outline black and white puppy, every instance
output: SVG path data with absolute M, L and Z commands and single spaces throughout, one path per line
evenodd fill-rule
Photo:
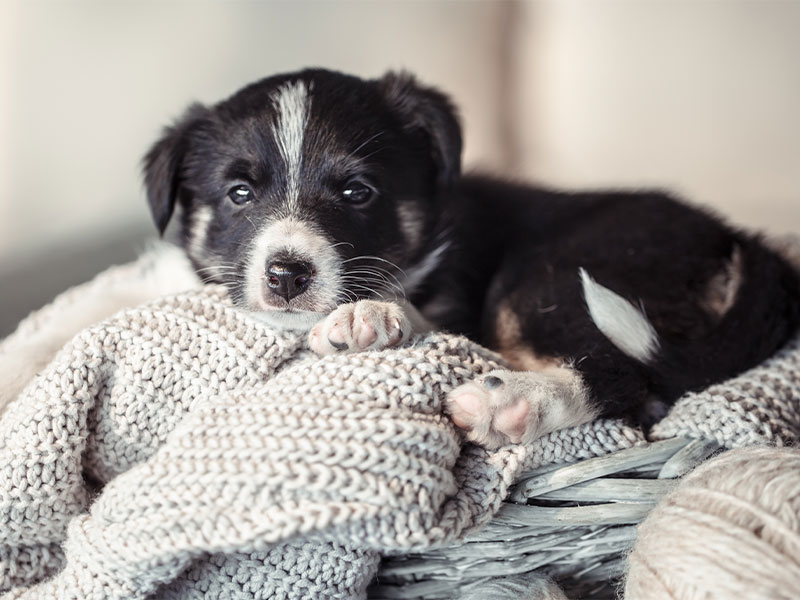
M 800 284 L 794 271 L 754 237 L 731 229 L 711 216 L 660 193 L 601 192 L 570 194 L 460 174 L 461 132 L 452 105 L 444 95 L 400 73 L 369 81 L 325 70 L 309 70 L 260 80 L 211 108 L 194 104 L 148 153 L 144 169 L 149 202 L 156 225 L 162 233 L 179 205 L 181 244 L 204 280 L 226 284 L 236 304 L 277 327 L 309 330 L 309 345 L 320 355 L 397 346 L 413 333 L 435 328 L 462 333 L 501 353 L 516 370 L 494 372 L 453 390 L 446 403 L 453 420 L 474 442 L 493 448 L 511 442 L 527 442 L 548 432 L 603 416 L 646 422 L 655 406 L 668 405 L 685 392 L 727 378 L 762 361 L 786 341 L 800 322 Z

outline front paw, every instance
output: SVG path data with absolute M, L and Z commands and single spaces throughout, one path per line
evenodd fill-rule
M 507 380 L 511 373 L 507 371 L 493 371 L 454 389 L 448 394 L 445 404 L 445 412 L 449 414 L 454 424 L 465 431 L 467 439 L 490 450 L 498 448 L 509 443 L 519 443 L 530 434 L 535 427 L 532 403 L 526 396 L 517 396 L 513 385 L 509 385 Z
M 595 418 L 598 412 L 580 375 L 569 367 L 550 367 L 541 371 L 515 372 L 502 370 L 492 371 L 451 391 L 445 402 L 445 409 L 457 427 L 463 429 L 468 440 L 491 450 L 510 443 L 528 443 L 553 431 L 582 424 Z
M 407 340 L 411 332 L 411 325 L 402 308 L 396 303 L 365 300 L 354 303 L 343 304 L 338 307 L 311 330 L 309 334 L 309 345 L 312 351 L 322 356 L 339 352 L 359 352 L 365 350 L 377 350 L 397 346 Z

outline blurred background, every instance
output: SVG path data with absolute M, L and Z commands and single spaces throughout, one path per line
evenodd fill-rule
M 172 1 L 72 0 L 3 0 L 0 4 L 0 337 L 11 331 L 18 320 L 68 286 L 85 280 L 109 264 L 131 260 L 153 234 L 139 174 L 140 159 L 159 133 L 192 100 L 212 103 L 267 74 L 318 65 L 370 77 L 405 67 L 451 94 L 460 106 L 465 133 L 465 164 L 471 168 L 567 188 L 659 186 L 716 209 L 736 224 L 773 233 L 800 231 L 800 1 L 556 0 L 294 0 L 278 1 L 212 0 Z

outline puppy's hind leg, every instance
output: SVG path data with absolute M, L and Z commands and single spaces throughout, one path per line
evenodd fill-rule
M 451 417 L 455 425 L 465 430 L 469 440 L 490 450 L 512 443 L 528 443 L 553 431 L 587 422 L 597 417 L 600 412 L 591 402 L 588 389 L 577 371 L 568 366 L 551 366 L 538 371 L 516 371 L 498 370 L 490 372 L 453 390 L 446 399 L 445 410 Z

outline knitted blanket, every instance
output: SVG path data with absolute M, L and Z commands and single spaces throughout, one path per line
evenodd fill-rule
M 400 349 L 321 358 L 310 356 L 302 334 L 275 331 L 231 305 L 223 289 L 209 286 L 124 311 L 76 336 L 7 408 L 0 418 L 0 593 L 8 598 L 361 598 L 376 572 L 380 556 L 420 550 L 456 541 L 490 520 L 520 472 L 546 463 L 578 460 L 645 443 L 642 433 L 617 422 L 603 420 L 551 434 L 527 446 L 513 445 L 491 452 L 462 443 L 459 431 L 441 414 L 441 403 L 448 390 L 481 373 L 502 365 L 501 358 L 461 337 L 431 333 Z M 800 338 L 768 362 L 737 379 L 683 399 L 655 432 L 657 436 L 709 436 L 730 447 L 747 443 L 792 443 L 800 438 Z M 146 276 L 142 261 L 107 273 L 28 319 L 0 349 L 0 356 L 88 291 L 105 291 L 117 281 Z M 711 429 L 704 420 L 712 412 L 716 421 Z

